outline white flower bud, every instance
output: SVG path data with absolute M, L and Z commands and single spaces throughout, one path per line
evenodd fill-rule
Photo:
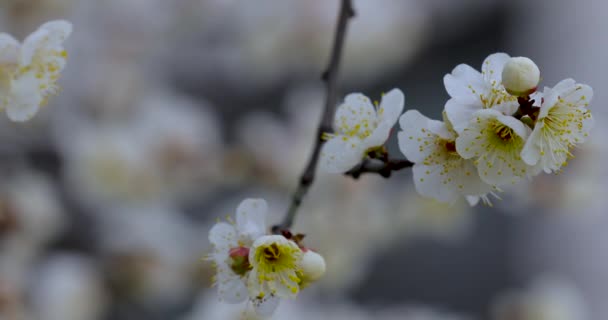
M 319 254 L 308 249 L 304 254 L 301 261 L 301 268 L 304 280 L 310 282 L 315 281 L 321 278 L 325 274 L 326 270 L 326 266 L 324 258 Z
M 502 74 L 502 83 L 507 91 L 511 94 L 517 96 L 526 96 L 536 91 L 536 89 L 540 80 L 540 71 L 538 67 L 531 59 L 524 57 L 512 57 L 507 62 L 504 67 Z

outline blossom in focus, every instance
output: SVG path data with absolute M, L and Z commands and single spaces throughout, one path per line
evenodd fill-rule
M 359 93 L 355 93 L 347 95 L 344 102 L 338 107 L 335 115 L 334 126 L 335 134 L 326 133 L 324 137 L 327 141 L 323 145 L 320 157 L 320 167 L 322 171 L 333 173 L 343 173 L 354 167 L 370 152 L 382 147 L 388 138 L 403 109 L 404 101 L 404 96 L 400 89 L 394 89 L 383 95 L 381 103 L 375 107 L 369 98 Z
M 248 298 L 245 274 L 251 268 L 245 261 L 250 247 L 256 239 L 264 235 L 266 230 L 265 223 L 265 219 L 267 211 L 267 205 L 265 201 L 261 199 L 246 199 L 237 207 L 236 222 L 231 224 L 223 222 L 218 223 L 209 231 L 209 239 L 215 251 L 209 257 L 214 263 L 217 269 L 216 281 L 218 288 L 220 299 L 230 303 L 239 303 L 244 301 Z
M 295 298 L 299 291 L 299 284 L 301 280 L 298 274 L 300 271 L 300 263 L 302 256 L 302 251 L 295 242 L 291 241 L 280 235 L 269 235 L 258 238 L 253 244 L 249 253 L 249 262 L 252 268 L 251 272 L 248 278 L 248 287 L 250 296 L 254 298 L 254 306 L 262 302 L 270 301 L 279 298 Z
M 577 83 L 571 79 L 567 79 L 560 82 L 553 88 L 544 88 L 543 99 L 534 128 L 522 151 L 522 159 L 529 165 L 538 167 L 548 173 L 557 171 L 567 163 L 568 158 L 572 157 L 571 150 L 575 145 L 585 141 L 593 125 L 593 117 L 587 108 L 593 96 L 593 89 L 587 85 Z
M 481 73 L 470 66 L 465 64 L 461 64 L 454 68 L 452 72 L 444 77 L 444 84 L 450 97 L 445 106 L 445 110 L 448 118 L 451 121 L 456 132 L 461 133 L 468 124 L 472 116 L 476 111 L 484 109 L 495 109 L 506 115 L 511 115 L 517 110 L 518 106 L 517 98 L 511 95 L 507 92 L 502 84 L 502 76 L 504 67 L 511 57 L 504 53 L 496 53 L 489 56 L 483 61 Z
M 41 106 L 45 105 L 50 97 L 58 92 L 59 88 L 57 84 L 60 74 L 66 65 L 67 53 L 63 47 L 63 42 L 68 38 L 72 31 L 71 23 L 61 20 L 45 23 L 36 31 L 30 35 L 21 43 L 8 34 L 0 33 L 0 108 L 5 109 L 10 120 L 18 122 L 27 121 L 35 115 Z
M 236 221 L 231 223 L 219 222 L 212 228 L 209 234 L 209 239 L 213 247 L 213 252 L 209 257 L 216 267 L 217 272 L 215 281 L 218 287 L 220 299 L 228 303 L 239 303 L 248 301 L 258 315 L 266 317 L 272 315 L 278 306 L 281 298 L 295 298 L 299 292 L 303 280 L 313 281 L 319 279 L 305 279 L 303 271 L 302 258 L 307 250 L 301 243 L 301 237 L 289 235 L 266 235 L 265 221 L 268 208 L 266 201 L 262 199 L 246 199 L 237 207 Z
M 456 140 L 456 150 L 464 159 L 473 159 L 481 179 L 488 184 L 498 186 L 508 184 L 513 184 L 525 176 L 535 174 L 522 159 L 520 154 L 529 135 L 530 129 L 524 123 L 513 117 L 504 115 L 497 110 L 485 109 L 476 112 L 466 128 Z
M 456 134 L 447 118 L 444 122 L 429 119 L 416 110 L 408 110 L 400 119 L 401 130 L 398 135 L 399 145 L 401 151 L 410 161 L 414 162 L 413 173 L 416 190 L 422 195 L 444 202 L 452 202 L 461 196 L 470 196 L 470 204 L 476 204 L 481 196 L 486 199 L 484 195 L 491 191 L 492 187 L 481 180 L 472 159 L 464 159 L 456 150 Z

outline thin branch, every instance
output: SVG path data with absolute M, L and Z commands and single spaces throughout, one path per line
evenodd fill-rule
M 291 227 L 295 218 L 297 211 L 314 180 L 321 148 L 324 142 L 322 138 L 323 133 L 328 132 L 332 132 L 332 125 L 337 101 L 337 79 L 341 57 L 349 19 L 355 15 L 351 0 L 342 0 L 330 60 L 326 71 L 321 75 L 326 84 L 326 97 L 325 106 L 315 138 L 313 150 L 307 165 L 300 178 L 299 184 L 292 197 L 292 200 L 282 224 L 273 227 L 273 231 L 276 233 Z
M 373 159 L 369 158 L 364 160 L 361 164 L 356 167 L 345 173 L 345 175 L 349 176 L 357 180 L 362 174 L 369 173 L 373 173 L 381 175 L 382 177 L 389 178 L 393 171 L 398 171 L 402 169 L 410 167 L 415 164 L 405 159 Z

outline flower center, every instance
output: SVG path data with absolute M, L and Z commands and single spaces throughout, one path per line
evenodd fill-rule
M 514 136 L 514 134 L 513 130 L 509 127 L 502 124 L 498 124 L 495 128 L 495 133 L 502 141 L 507 142 L 513 140 Z
M 264 247 L 263 254 L 264 258 L 268 261 L 273 262 L 277 261 L 280 257 L 281 253 L 276 243 L 274 243 L 269 246 L 265 248 Z
M 230 267 L 234 273 L 243 277 L 249 270 L 253 269 L 251 265 L 248 258 L 249 252 L 249 248 L 241 247 L 237 247 L 239 248 L 234 248 L 230 249 L 229 255 L 230 259 L 229 263 Z

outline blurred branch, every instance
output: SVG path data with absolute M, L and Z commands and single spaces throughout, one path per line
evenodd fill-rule
M 375 173 L 381 175 L 382 177 L 389 178 L 393 171 L 398 171 L 402 169 L 410 167 L 415 164 L 405 159 L 378 159 L 366 158 L 361 164 L 345 173 L 345 175 L 350 176 L 355 179 L 358 179 L 362 174 L 367 173 Z
M 292 200 L 285 217 L 281 224 L 273 227 L 273 232 L 277 233 L 291 227 L 295 218 L 297 211 L 314 180 L 321 148 L 324 142 L 322 138 L 323 133 L 333 131 L 332 126 L 336 106 L 337 92 L 337 78 L 349 19 L 354 17 L 355 13 L 352 4 L 352 0 L 342 0 L 330 59 L 327 69 L 323 72 L 322 77 L 326 84 L 326 97 L 325 106 L 315 138 L 313 150 L 307 165 L 300 178 L 299 184 L 292 197 Z

